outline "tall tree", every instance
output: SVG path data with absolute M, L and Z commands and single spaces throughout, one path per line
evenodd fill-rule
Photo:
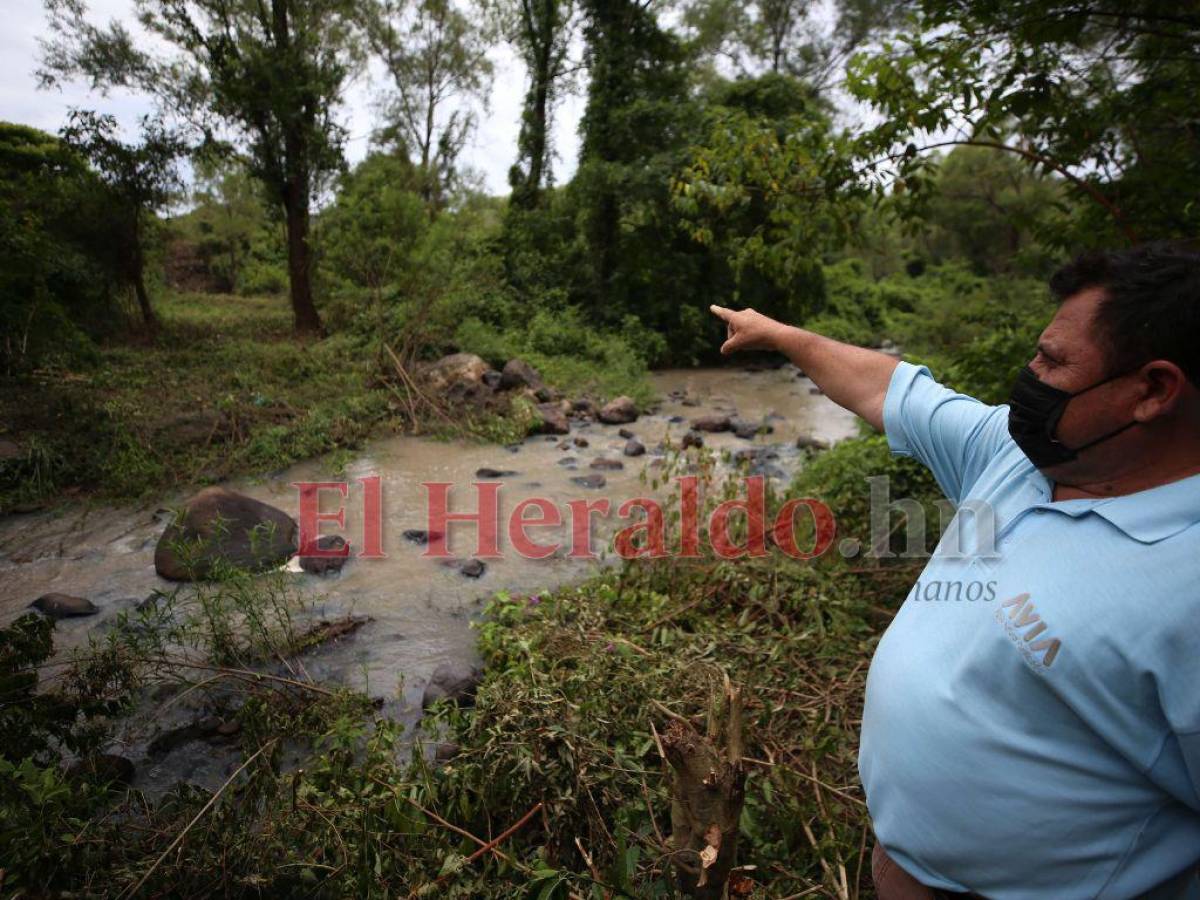
M 164 127 L 160 120 L 142 119 L 140 142 L 127 144 L 118 137 L 116 119 L 84 111 L 73 111 L 62 136 L 67 145 L 91 162 L 109 193 L 110 234 L 119 280 L 132 288 L 145 326 L 152 331 L 159 326 L 145 283 L 146 238 L 148 226 L 182 186 L 176 164 L 187 148 L 181 138 Z
M 476 123 L 473 111 L 466 106 L 473 101 L 485 103 L 492 67 L 487 55 L 493 37 L 485 16 L 473 21 L 448 0 L 372 0 L 361 13 L 372 49 L 382 60 L 392 81 L 392 91 L 385 99 L 386 126 L 383 137 L 392 139 L 419 167 L 423 180 L 422 194 L 432 215 L 442 207 L 455 179 L 457 160 Z M 458 105 L 446 112 L 452 102 Z
M 157 98 L 166 113 L 177 115 L 209 137 L 224 127 L 249 144 L 249 167 L 285 213 L 290 293 L 297 332 L 320 333 L 321 323 L 313 298 L 309 235 L 311 203 L 324 178 L 341 167 L 344 130 L 333 117 L 341 92 L 357 61 L 351 0 L 134 0 L 141 25 L 160 41 L 139 40 L 118 20 L 100 28 L 88 21 L 82 0 L 46 0 L 52 36 L 43 43 L 42 83 L 48 87 L 67 77 L 83 77 L 95 88 L 130 87 L 145 90 Z
M 891 52 L 859 59 L 850 84 L 860 98 L 874 103 L 885 119 L 867 140 L 879 160 L 897 163 L 876 169 L 886 179 L 898 173 L 909 192 L 932 183 L 923 170 L 932 158 L 922 150 L 951 145 L 973 145 L 1010 155 L 1037 170 L 1063 180 L 1082 203 L 1073 229 L 1059 231 L 1062 243 L 1073 244 L 1195 235 L 1200 227 L 1200 204 L 1193 202 L 1200 177 L 1200 136 L 1194 102 L 1200 91 L 1200 5 L 1194 0 L 1169 4 L 1154 0 L 1095 5 L 1066 0 L 985 0 L 969 3 L 922 0 L 914 29 L 895 43 Z
M 513 205 L 527 209 L 538 206 L 542 190 L 550 176 L 550 131 L 551 117 L 559 84 L 568 67 L 568 52 L 573 31 L 572 22 L 574 11 L 572 0 L 514 0 L 505 11 L 505 29 L 512 44 L 516 47 L 527 67 L 529 83 L 525 98 L 518 141 L 518 157 L 509 174 Z

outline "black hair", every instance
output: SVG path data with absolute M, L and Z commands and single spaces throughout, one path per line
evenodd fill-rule
M 1114 374 L 1156 359 L 1170 360 L 1181 368 L 1193 385 L 1200 386 L 1200 252 L 1188 244 L 1160 242 L 1141 245 L 1128 250 L 1084 252 L 1050 277 L 1049 287 L 1060 302 L 1088 288 L 1103 288 L 1104 294 L 1094 319 Z

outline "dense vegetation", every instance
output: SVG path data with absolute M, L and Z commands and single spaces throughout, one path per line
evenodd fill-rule
M 845 1 L 829 23 L 795 2 L 695 0 L 670 7 L 633 0 L 351 4 L 336 0 L 137 0 L 154 42 L 88 19 L 75 2 L 51 0 L 43 77 L 142 89 L 163 103 L 131 141 L 102 117 L 79 114 L 55 137 L 16 123 L 0 125 L 0 510 L 24 509 L 79 494 L 131 499 L 323 455 L 335 471 L 366 437 L 383 430 L 443 430 L 400 403 L 400 369 L 459 350 L 497 364 L 521 356 L 565 391 L 648 400 L 647 368 L 714 362 L 721 332 L 707 305 L 746 305 L 857 344 L 894 341 L 952 385 L 998 403 L 1051 311 L 1042 279 L 1073 247 L 1195 235 L 1200 13 L 1195 4 L 1126 3 L 1107 11 L 1051 0 L 994 3 Z M 472 707 L 439 706 L 422 725 L 421 741 L 454 744 L 449 762 L 435 767 L 362 695 L 313 683 L 263 660 L 289 659 L 310 644 L 289 612 L 303 602 L 283 579 L 233 572 L 195 594 L 178 592 L 109 630 L 74 660 L 51 662 L 53 626 L 30 615 L 0 635 L 0 824 L 0 891 L 15 896 L 287 896 L 638 897 L 671 895 L 666 785 L 656 741 L 672 719 L 701 720 L 727 678 L 745 691 L 750 777 L 733 896 L 869 896 L 869 829 L 855 773 L 858 708 L 869 654 L 917 571 L 828 558 L 809 565 L 775 553 L 765 559 L 632 562 L 552 595 L 494 597 L 479 632 L 488 670 Z M 184 786 L 151 804 L 87 762 L 133 707 L 200 695 L 236 724 L 244 765 L 217 795 Z M 488 83 L 487 47 L 509 40 L 529 71 L 509 198 L 488 197 L 472 187 L 459 158 L 473 122 L 464 104 Z M 937 490 L 923 469 L 890 458 L 882 438 L 870 435 L 816 456 L 772 502 L 818 495 L 837 511 L 843 535 L 866 537 L 866 476 L 890 473 L 894 492 L 932 503 Z M 336 100 L 367 58 L 383 62 L 390 82 L 370 155 L 348 168 Z M 586 89 L 578 171 L 556 180 L 551 125 L 558 98 Z M 468 437 L 510 441 L 529 426 L 518 408 L 460 422 Z M 283 764 L 284 744 L 315 750 L 301 770 Z M 711 475 L 711 458 L 692 450 L 674 461 Z M 849 97 L 878 113 L 871 127 L 855 122 Z

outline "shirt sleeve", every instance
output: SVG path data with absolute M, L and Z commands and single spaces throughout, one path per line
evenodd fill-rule
M 1007 406 L 994 407 L 948 389 L 934 380 L 927 367 L 901 362 L 894 371 L 885 398 L 883 417 L 885 433 L 893 453 L 914 458 L 929 468 L 946 496 L 958 504 L 988 464 L 1010 438 L 1007 429 Z

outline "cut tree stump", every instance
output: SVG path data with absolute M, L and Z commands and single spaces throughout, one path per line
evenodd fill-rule
M 671 845 L 679 890 L 685 895 L 703 900 L 718 900 L 725 896 L 726 884 L 736 861 L 740 818 L 744 802 L 745 771 L 743 762 L 742 703 L 741 693 L 726 680 L 723 696 L 709 712 L 707 735 L 703 736 L 683 718 L 672 718 L 661 738 L 661 749 L 672 771 Z

